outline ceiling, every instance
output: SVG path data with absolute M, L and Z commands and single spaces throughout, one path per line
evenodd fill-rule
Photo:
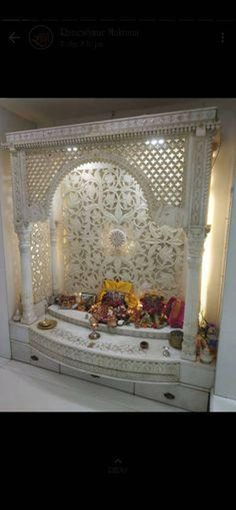
M 5 109 L 33 123 L 38 127 L 45 127 L 82 122 L 87 122 L 91 121 L 139 115 L 169 111 L 173 110 L 223 105 L 229 108 L 236 107 L 236 99 L 212 98 L 151 98 L 0 98 L 0 107 Z

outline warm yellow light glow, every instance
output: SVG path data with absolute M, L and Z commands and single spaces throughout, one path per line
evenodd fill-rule
M 211 225 L 211 231 L 207 235 L 204 246 L 204 251 L 202 263 L 201 289 L 201 300 L 200 311 L 205 318 L 206 313 L 207 301 L 207 297 L 209 282 L 212 266 L 212 245 L 213 223 L 215 207 L 214 186 L 214 173 L 211 179 L 209 201 L 208 208 L 207 221 L 207 225 Z

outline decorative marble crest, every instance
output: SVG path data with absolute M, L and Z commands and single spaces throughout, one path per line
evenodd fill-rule
M 153 134 L 185 133 L 194 131 L 198 128 L 202 128 L 206 130 L 214 130 L 217 124 L 217 117 L 216 108 L 204 108 L 184 111 L 178 111 L 164 114 L 148 115 L 103 121 L 86 123 L 82 124 L 32 130 L 28 131 L 20 131 L 13 133 L 7 133 L 6 137 L 7 147 L 14 146 L 21 148 L 29 148 L 34 146 L 53 145 L 64 143 L 75 143 L 84 139 L 98 141 L 105 137 L 116 137 L 137 136 L 144 133 Z

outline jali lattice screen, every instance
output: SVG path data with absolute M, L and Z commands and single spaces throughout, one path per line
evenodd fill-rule
M 125 159 L 129 167 L 138 169 L 148 181 L 151 189 L 158 202 L 179 207 L 183 204 L 184 196 L 184 180 L 185 138 L 169 137 L 154 139 L 150 139 L 146 136 L 144 139 L 138 139 L 116 140 L 115 142 L 101 141 L 97 144 L 92 142 L 85 142 L 76 147 L 62 147 L 54 148 L 53 151 L 49 148 L 45 149 L 35 149 L 28 151 L 26 156 L 27 164 L 27 184 L 30 204 L 39 204 L 43 205 L 49 188 L 55 177 L 59 175 L 62 168 L 65 164 L 72 163 L 76 163 L 81 157 L 88 156 L 88 162 L 91 153 L 96 150 L 108 154 L 115 154 Z
M 32 272 L 33 290 L 34 298 L 34 302 L 37 303 L 46 297 L 52 295 L 51 263 L 50 246 L 50 238 L 49 221 L 43 222 L 35 223 L 32 230 L 31 237 L 31 250 Z

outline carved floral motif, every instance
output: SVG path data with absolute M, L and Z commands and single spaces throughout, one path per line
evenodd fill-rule
M 124 231 L 119 228 L 115 228 L 111 230 L 109 236 L 109 240 L 111 244 L 114 248 L 116 250 L 120 249 L 124 245 L 125 245 L 127 238 L 126 240 L 126 235 Z
M 65 290 L 69 293 L 81 291 L 98 291 L 105 278 L 113 279 L 119 278 L 133 282 L 138 289 L 145 283 L 157 288 L 165 297 L 183 293 L 182 285 L 184 252 L 184 234 L 182 230 L 164 226 L 159 228 L 150 218 L 146 201 L 140 188 L 133 178 L 120 169 L 100 164 L 89 168 L 85 165 L 80 169 L 75 170 L 66 177 L 62 184 L 64 244 Z M 106 245 L 106 240 L 111 231 L 121 231 L 127 235 L 127 245 L 132 244 L 132 250 L 109 250 L 110 244 Z

